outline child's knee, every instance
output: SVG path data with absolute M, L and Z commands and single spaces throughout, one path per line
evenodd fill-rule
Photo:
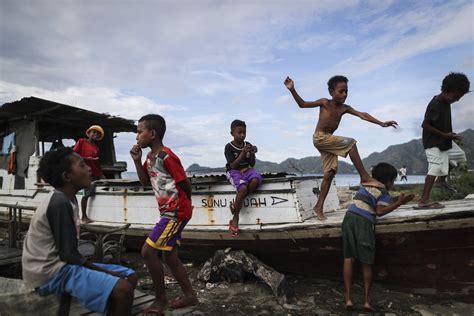
M 332 169 L 328 171 L 325 171 L 324 174 L 324 179 L 328 180 L 332 180 L 332 179 L 335 175 L 336 174 L 336 170 Z
M 261 182 L 262 179 L 260 178 L 252 178 L 251 180 L 251 184 L 257 185 L 258 186 Z
M 131 284 L 133 288 L 136 288 L 138 281 L 138 277 L 137 273 L 133 273 L 133 274 L 127 277 L 128 280 Z
M 145 260 L 152 259 L 150 258 L 157 257 L 157 250 L 156 250 L 147 244 L 145 243 L 142 248 L 141 253 L 142 258 Z
M 163 261 L 169 266 L 174 266 L 177 264 L 178 260 L 177 251 L 173 249 L 173 251 L 169 251 L 163 252 Z
M 248 189 L 247 185 L 243 185 L 239 187 L 238 192 L 238 193 L 242 194 L 246 194 L 244 195 L 248 194 Z
M 133 300 L 134 290 L 134 289 L 131 283 L 125 280 L 121 279 L 116 283 L 116 284 L 114 288 L 113 287 L 112 295 L 113 299 L 121 301 Z

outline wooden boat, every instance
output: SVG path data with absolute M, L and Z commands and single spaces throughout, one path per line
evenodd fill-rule
M 321 182 L 321 177 L 300 177 L 281 174 L 269 174 L 264 176 L 264 182 L 257 192 L 246 199 L 241 214 L 240 224 L 241 234 L 236 238 L 228 234 L 228 224 L 230 217 L 229 204 L 235 196 L 235 191 L 223 174 L 190 175 L 193 191 L 193 217 L 183 233 L 182 253 L 196 260 L 205 260 L 216 250 L 230 247 L 250 252 L 269 265 L 281 271 L 319 276 L 341 277 L 342 255 L 341 224 L 345 210 L 340 209 L 334 182 L 324 206 L 329 218 L 323 222 L 314 219 L 312 208 L 317 199 Z M 75 108 L 62 104 L 35 98 L 26 98 L 17 102 L 7 104 L 0 108 L 0 126 L 4 129 L 23 131 L 13 126 L 24 126 L 24 119 L 34 123 L 33 137 L 21 139 L 34 144 L 19 144 L 18 149 L 20 158 L 22 148 L 35 148 L 30 154 L 22 188 L 17 182 L 19 175 L 8 175 L 5 170 L 0 170 L 0 204 L 36 206 L 52 189 L 37 178 L 36 169 L 45 144 L 60 137 L 77 139 L 90 124 L 102 124 L 110 138 L 100 146 L 104 153 L 104 167 L 110 178 L 97 183 L 97 195 L 89 199 L 88 214 L 95 226 L 112 227 L 129 223 L 127 246 L 139 248 L 159 217 L 156 204 L 151 188 L 141 186 L 137 180 L 120 179 L 120 173 L 125 170 L 124 164 L 115 161 L 113 133 L 135 130 L 134 122 Z M 474 285 L 474 199 L 446 202 L 446 209 L 415 211 L 409 206 L 405 206 L 379 220 L 376 230 L 377 236 L 376 278 L 390 282 L 452 287 Z M 8 208 L 0 207 L 0 216 L 5 217 Z M 23 211 L 23 218 L 31 217 L 32 211 Z M 70 127 L 55 126 L 60 123 Z M 25 111 L 22 106 L 32 107 Z M 61 116 L 56 111 L 66 113 Z M 80 117 L 73 113 L 81 113 Z

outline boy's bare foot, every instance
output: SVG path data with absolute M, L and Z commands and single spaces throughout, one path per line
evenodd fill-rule
M 364 311 L 369 312 L 376 312 L 376 309 L 373 307 L 367 302 L 365 303 L 364 303 L 363 307 Z
M 180 297 L 173 299 L 170 303 L 170 308 L 173 309 L 178 309 L 192 306 L 196 306 L 199 302 L 196 296 L 191 297 L 185 296 L 181 297 Z
M 313 208 L 315 214 L 318 220 L 322 221 L 327 220 L 327 218 L 324 214 L 323 211 L 315 208 Z
M 412 207 L 417 210 L 432 209 L 441 209 L 445 207 L 444 205 L 437 202 L 426 202 L 428 201 L 422 202 L 420 201 L 417 206 Z
M 384 185 L 380 183 L 380 182 L 373 178 L 371 177 L 367 177 L 369 178 L 361 178 L 361 184 L 365 186 L 372 186 L 379 187 Z
M 165 301 L 157 300 L 155 299 L 151 305 L 144 309 L 143 314 L 144 315 L 164 315 L 164 311 L 166 306 L 167 305 Z
M 354 310 L 353 309 L 354 307 L 352 302 L 353 301 L 350 300 L 346 301 L 345 305 L 345 309 L 348 311 Z
M 91 219 L 87 217 L 83 217 L 81 220 L 81 224 L 88 224 L 93 222 L 93 220 L 91 220 Z

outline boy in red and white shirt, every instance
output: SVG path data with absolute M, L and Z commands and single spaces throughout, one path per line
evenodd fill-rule
M 166 128 L 165 120 L 160 115 L 150 114 L 140 118 L 137 128 L 137 144 L 133 146 L 130 152 L 135 165 L 140 182 L 146 186 L 152 185 L 158 205 L 161 217 L 144 244 L 142 250 L 143 257 L 152 277 L 156 295 L 155 301 L 143 313 L 151 313 L 162 314 L 167 305 L 167 301 L 165 291 L 163 266 L 158 254 L 161 249 L 163 253 L 163 261 L 168 265 L 183 291 L 184 295 L 171 301 L 169 305 L 173 310 L 197 304 L 198 300 L 189 280 L 185 269 L 178 256 L 178 249 L 183 229 L 192 216 L 191 185 L 179 159 L 169 148 L 164 146 L 162 141 Z M 141 160 L 142 154 L 142 148 L 151 148 L 143 165 Z

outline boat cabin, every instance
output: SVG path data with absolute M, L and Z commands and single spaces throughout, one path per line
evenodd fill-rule
M 115 133 L 124 132 L 136 132 L 136 126 L 132 120 L 117 117 L 104 113 L 98 113 L 68 105 L 34 97 L 27 97 L 17 101 L 3 104 L 0 108 L 0 166 L 0 192 L 4 191 L 33 189 L 35 184 L 40 182 L 37 176 L 36 171 L 40 157 L 53 146 L 61 146 L 65 143 L 71 145 L 80 138 L 85 137 L 85 130 L 93 124 L 101 125 L 105 132 L 104 138 L 98 143 L 100 150 L 100 160 L 102 164 L 102 169 L 106 178 L 116 179 L 121 178 L 121 173 L 126 171 L 126 162 L 116 160 L 114 141 Z

